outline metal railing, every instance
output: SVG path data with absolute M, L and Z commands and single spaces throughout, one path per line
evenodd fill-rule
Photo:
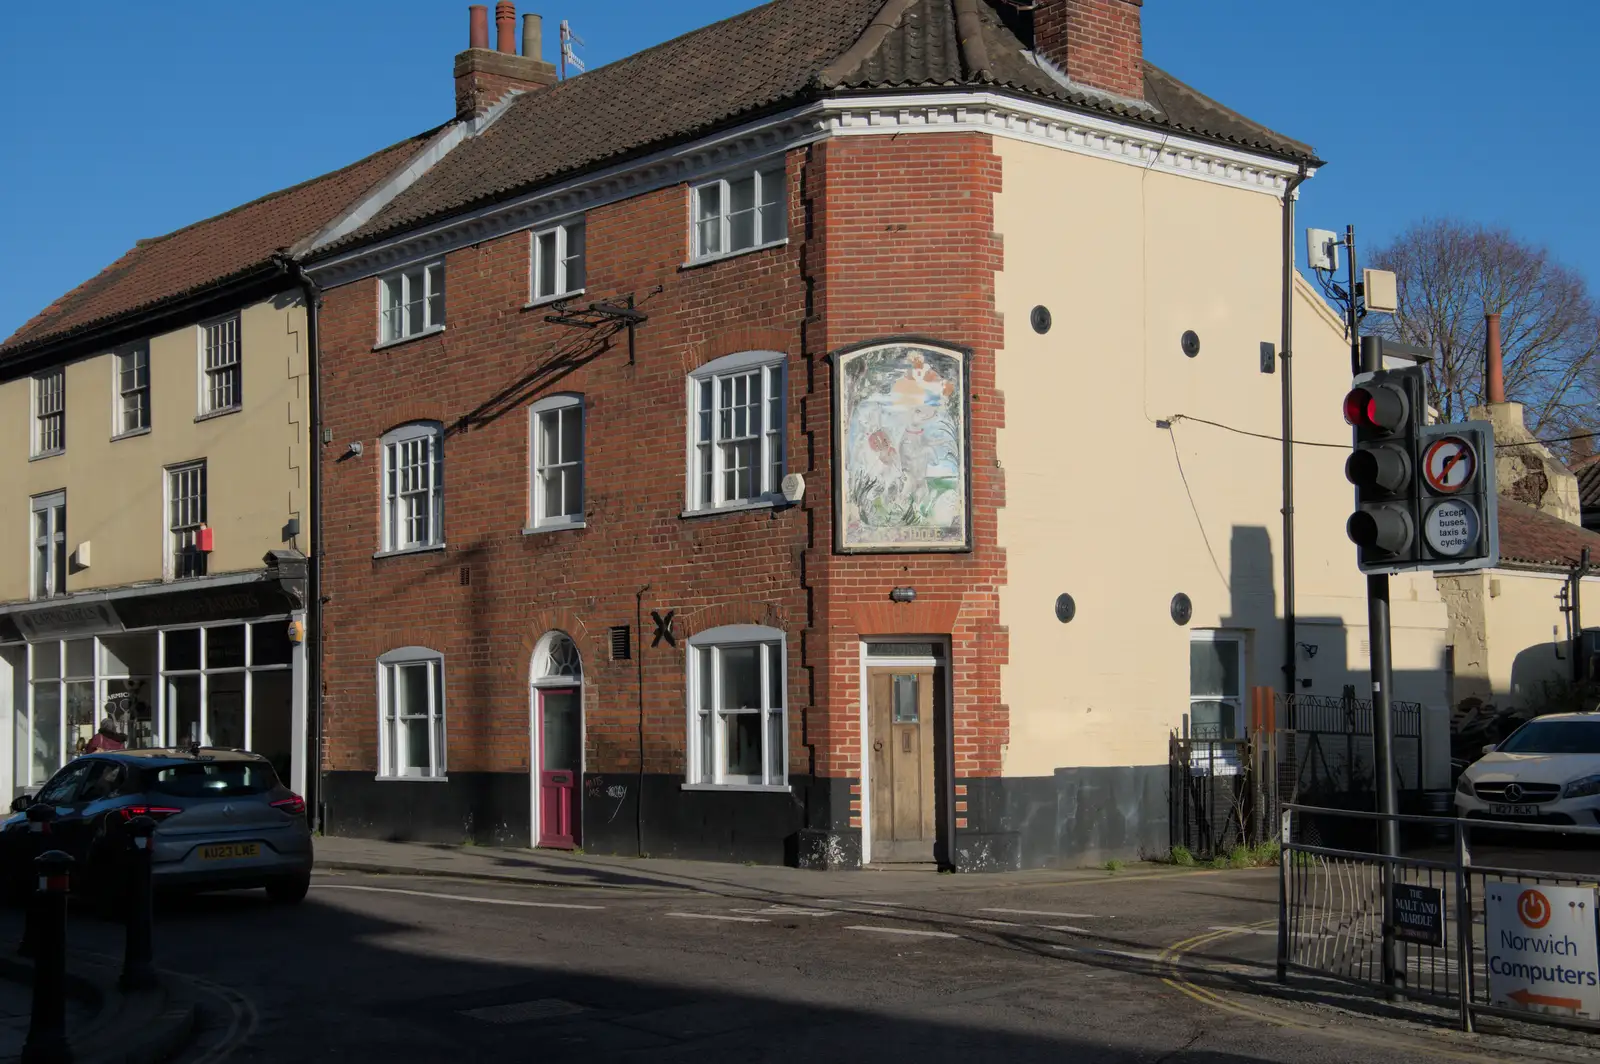
M 1457 1009 L 1461 1029 L 1471 1032 L 1476 1015 L 1492 1015 L 1600 1031 L 1600 1021 L 1578 1017 L 1571 1009 L 1515 1008 L 1495 1003 L 1491 996 L 1485 900 L 1496 884 L 1595 887 L 1600 879 L 1600 854 L 1589 859 L 1594 871 L 1501 867 L 1485 852 L 1485 861 L 1474 860 L 1473 834 L 1516 834 L 1540 840 L 1583 839 L 1600 845 L 1600 828 L 1396 815 L 1288 804 L 1282 806 L 1277 971 L 1281 983 L 1293 969 L 1380 988 L 1389 994 Z M 1295 842 L 1294 818 L 1301 814 L 1397 822 L 1403 831 L 1435 840 L 1393 858 L 1365 850 L 1338 849 Z M 1406 909 L 1429 909 L 1436 897 L 1439 911 L 1414 922 L 1396 911 L 1396 895 Z

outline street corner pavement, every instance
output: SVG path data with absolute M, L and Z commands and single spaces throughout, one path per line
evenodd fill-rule
M 206 992 L 195 980 L 170 972 L 160 972 L 154 988 L 125 992 L 119 985 L 120 965 L 108 956 L 90 953 L 68 952 L 66 1020 L 73 1061 L 77 1064 L 150 1064 L 169 1059 L 191 1041 Z M 28 1032 L 32 1002 L 33 964 L 27 960 L 0 956 L 0 1062 L 20 1061 Z

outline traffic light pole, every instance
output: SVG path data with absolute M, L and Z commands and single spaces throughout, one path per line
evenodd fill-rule
M 1383 857 L 1398 857 L 1399 840 L 1393 754 L 1390 582 L 1387 574 L 1368 574 L 1367 579 L 1369 641 L 1373 715 L 1374 766 L 1376 810 L 1380 817 L 1380 851 Z M 1395 869 L 1391 860 L 1382 862 L 1383 915 L 1381 953 L 1384 985 L 1394 991 L 1401 985 L 1403 972 L 1394 931 L 1393 892 Z M 1383 365 L 1369 365 L 1363 357 L 1360 340 L 1360 290 L 1357 286 L 1357 257 L 1353 225 L 1346 228 L 1349 297 L 1346 305 L 1352 364 L 1357 373 L 1382 371 Z

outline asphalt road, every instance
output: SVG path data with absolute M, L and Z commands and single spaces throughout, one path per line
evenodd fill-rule
M 797 905 L 780 899 L 647 889 L 542 888 L 419 877 L 319 874 L 305 904 L 275 907 L 259 891 L 165 902 L 158 911 L 158 964 L 231 989 L 235 1015 L 212 1015 L 190 1062 L 542 1060 L 546 1061 L 903 1061 L 1246 1062 L 1393 1064 L 1397 1054 L 1377 1039 L 1351 1041 L 1324 1027 L 1279 1026 L 1212 1004 L 1168 981 L 1160 950 L 1184 940 L 1210 934 L 1212 959 L 1245 971 L 1269 968 L 1274 939 L 1253 929 L 1275 918 L 1275 878 L 1271 871 L 1140 878 L 1126 874 L 1069 886 L 992 888 L 930 874 L 928 887 L 894 899 L 841 896 Z M 120 952 L 121 929 L 75 912 L 71 932 L 74 948 Z M 1399 1059 L 1428 1060 L 1429 1054 L 1409 1051 Z

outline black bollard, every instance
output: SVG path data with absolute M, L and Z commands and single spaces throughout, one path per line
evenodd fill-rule
M 66 1034 L 65 985 L 66 920 L 70 872 L 75 860 L 69 855 L 56 849 L 39 856 L 34 862 L 38 875 L 38 895 L 42 900 L 38 910 L 31 1021 L 21 1058 L 23 1064 L 70 1064 L 72 1057 Z
M 125 880 L 126 889 L 125 958 L 119 984 L 125 990 L 145 989 L 155 985 L 155 972 L 153 964 L 152 836 L 157 824 L 151 817 L 141 815 L 133 818 L 125 827 L 132 843 L 128 852 L 129 874 Z
M 52 825 L 56 815 L 55 808 L 50 804 L 36 803 L 28 808 L 25 814 L 29 823 L 29 835 L 34 860 L 48 851 L 51 838 Z M 19 955 L 31 958 L 34 954 L 36 914 L 40 896 L 39 892 L 35 891 L 29 894 L 24 913 L 24 933 L 18 948 Z

